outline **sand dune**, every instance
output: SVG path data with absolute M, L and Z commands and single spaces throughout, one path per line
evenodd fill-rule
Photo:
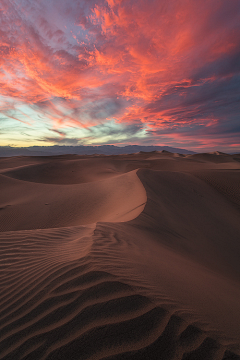
M 219 360 L 240 359 L 240 209 L 240 163 L 237 157 L 219 153 L 188 155 L 181 155 L 164 152 L 155 152 L 115 156 L 96 156 L 20 157 L 0 159 L 0 287 L 0 359 L 104 359 Z
M 125 221 L 130 220 L 140 214 L 146 202 L 146 194 L 144 188 L 136 174 L 136 170 L 128 173 L 119 175 L 111 178 L 90 183 L 67 185 L 59 185 L 36 183 L 11 178 L 3 174 L 0 174 L 0 184 L 2 191 L 0 209 L 0 231 L 20 230 L 72 226 L 93 223 L 99 221 Z

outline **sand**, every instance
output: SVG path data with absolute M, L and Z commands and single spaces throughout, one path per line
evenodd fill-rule
M 70 155 L 46 157 L 22 157 L 0 158 L 0 359 L 56 359 L 73 360 L 77 359 L 192 360 L 221 360 L 240 359 L 240 156 L 223 154 L 219 152 L 190 155 L 173 154 L 166 151 L 113 156 L 82 156 Z

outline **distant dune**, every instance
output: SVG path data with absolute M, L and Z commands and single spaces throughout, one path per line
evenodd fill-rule
M 131 145 L 120 147 L 113 145 L 89 146 L 64 146 L 57 145 L 53 146 L 46 146 L 18 147 L 14 147 L 8 146 L 4 147 L 0 147 L 0 157 L 19 156 L 42 156 L 61 155 L 66 154 L 89 155 L 94 155 L 98 154 L 105 155 L 115 155 L 135 153 L 141 151 L 145 152 L 160 151 L 165 150 L 165 151 L 181 153 L 186 154 L 194 154 L 194 152 L 189 150 L 182 149 L 165 146 L 149 146 Z
M 0 359 L 109 360 L 231 360 L 240 358 L 240 154 L 228 155 L 220 152 L 193 154 L 157 150 L 150 152 L 135 149 L 132 154 L 112 155 L 74 155 L 1 157 L 0 165 Z

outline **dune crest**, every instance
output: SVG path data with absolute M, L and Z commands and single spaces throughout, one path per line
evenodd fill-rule
M 94 223 L 98 221 L 128 221 L 139 215 L 143 209 L 147 200 L 145 190 L 134 170 L 125 174 L 117 175 L 114 177 L 89 183 L 65 185 L 58 185 L 29 182 L 8 177 L 6 174 L 0 174 L 0 183 L 3 193 L 1 197 L 0 208 L 2 209 L 0 213 L 0 231 L 22 230 L 48 228 L 52 228 L 81 225 Z

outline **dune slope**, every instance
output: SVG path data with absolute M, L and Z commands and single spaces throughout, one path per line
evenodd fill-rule
M 137 216 L 142 210 L 146 202 L 146 194 L 144 188 L 136 174 L 136 170 L 125 174 L 118 175 L 114 177 L 89 183 L 60 185 L 30 182 L 11 178 L 4 174 L 0 174 L 0 186 L 2 190 L 0 206 L 0 231 L 21 230 L 45 228 L 51 228 L 71 226 L 93 223 L 97 221 L 127 221 Z

